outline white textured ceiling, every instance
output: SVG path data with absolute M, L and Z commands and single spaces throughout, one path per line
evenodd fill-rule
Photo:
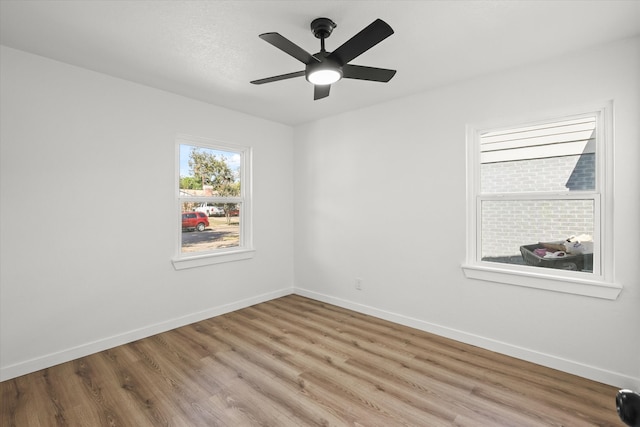
M 294 125 L 396 98 L 493 71 L 520 66 L 640 34 L 640 1 L 559 1 L 258 1 L 190 1 L 0 0 L 0 42 L 4 45 L 282 123 Z M 329 17 L 338 25 L 326 43 L 327 50 L 332 51 L 377 18 L 384 19 L 396 33 L 354 60 L 353 64 L 398 69 L 397 74 L 388 84 L 345 79 L 333 85 L 329 98 L 313 101 L 313 87 L 303 77 L 257 86 L 248 81 L 305 69 L 303 64 L 258 38 L 259 33 L 278 32 L 311 53 L 319 51 L 319 43 L 310 30 L 310 22 L 316 17 Z

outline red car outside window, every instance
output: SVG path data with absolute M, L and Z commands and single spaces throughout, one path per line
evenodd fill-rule
M 182 229 L 185 230 L 194 229 L 198 231 L 204 231 L 205 228 L 209 226 L 209 222 L 208 218 L 206 214 L 202 212 L 182 212 Z

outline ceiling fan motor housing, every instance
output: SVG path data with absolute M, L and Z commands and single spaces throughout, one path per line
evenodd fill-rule
M 332 82 L 339 80 L 343 77 L 342 65 L 334 59 L 329 57 L 327 52 L 319 52 L 313 56 L 321 60 L 318 62 L 313 62 L 307 65 L 305 69 L 305 78 L 310 82 L 316 84 L 330 84 L 328 83 L 321 83 L 316 80 L 318 77 L 314 78 L 309 76 L 315 73 L 321 72 L 330 73 L 334 73 L 332 78 L 325 74 L 326 78 L 331 78 Z

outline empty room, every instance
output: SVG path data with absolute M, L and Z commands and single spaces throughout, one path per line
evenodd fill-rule
M 324 1 L 0 0 L 0 426 L 640 426 L 640 13 L 640 1 Z

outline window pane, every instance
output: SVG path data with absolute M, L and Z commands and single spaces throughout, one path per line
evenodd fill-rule
M 587 153 L 577 156 L 565 156 L 485 164 L 481 164 L 481 193 L 486 194 L 528 192 L 550 192 L 595 190 L 595 153 Z
M 218 150 L 202 147 L 180 144 L 180 178 L 179 185 L 181 197 L 213 197 L 217 196 L 228 197 L 240 196 L 240 174 L 241 154 L 235 152 Z
M 593 243 L 587 244 L 588 237 L 594 236 L 594 200 L 486 200 L 481 202 L 482 227 L 481 244 L 481 260 L 485 261 L 515 264 L 523 264 L 544 267 L 588 271 L 592 271 Z M 544 253 L 535 249 L 544 249 L 538 242 L 561 243 L 573 236 L 580 236 L 580 240 L 586 242 L 582 246 L 590 254 L 574 256 L 566 250 L 564 255 L 550 251 Z
M 481 150 L 481 194 L 528 192 L 595 191 L 595 116 L 579 119 L 565 120 L 542 125 L 509 129 L 498 132 L 487 132 L 480 137 Z
M 204 252 L 224 248 L 236 247 L 240 245 L 240 222 L 241 218 L 239 204 L 227 204 L 209 203 L 197 204 L 190 202 L 182 202 L 182 211 L 181 253 Z M 216 211 L 211 217 L 204 210 L 208 208 L 218 208 L 223 213 Z

